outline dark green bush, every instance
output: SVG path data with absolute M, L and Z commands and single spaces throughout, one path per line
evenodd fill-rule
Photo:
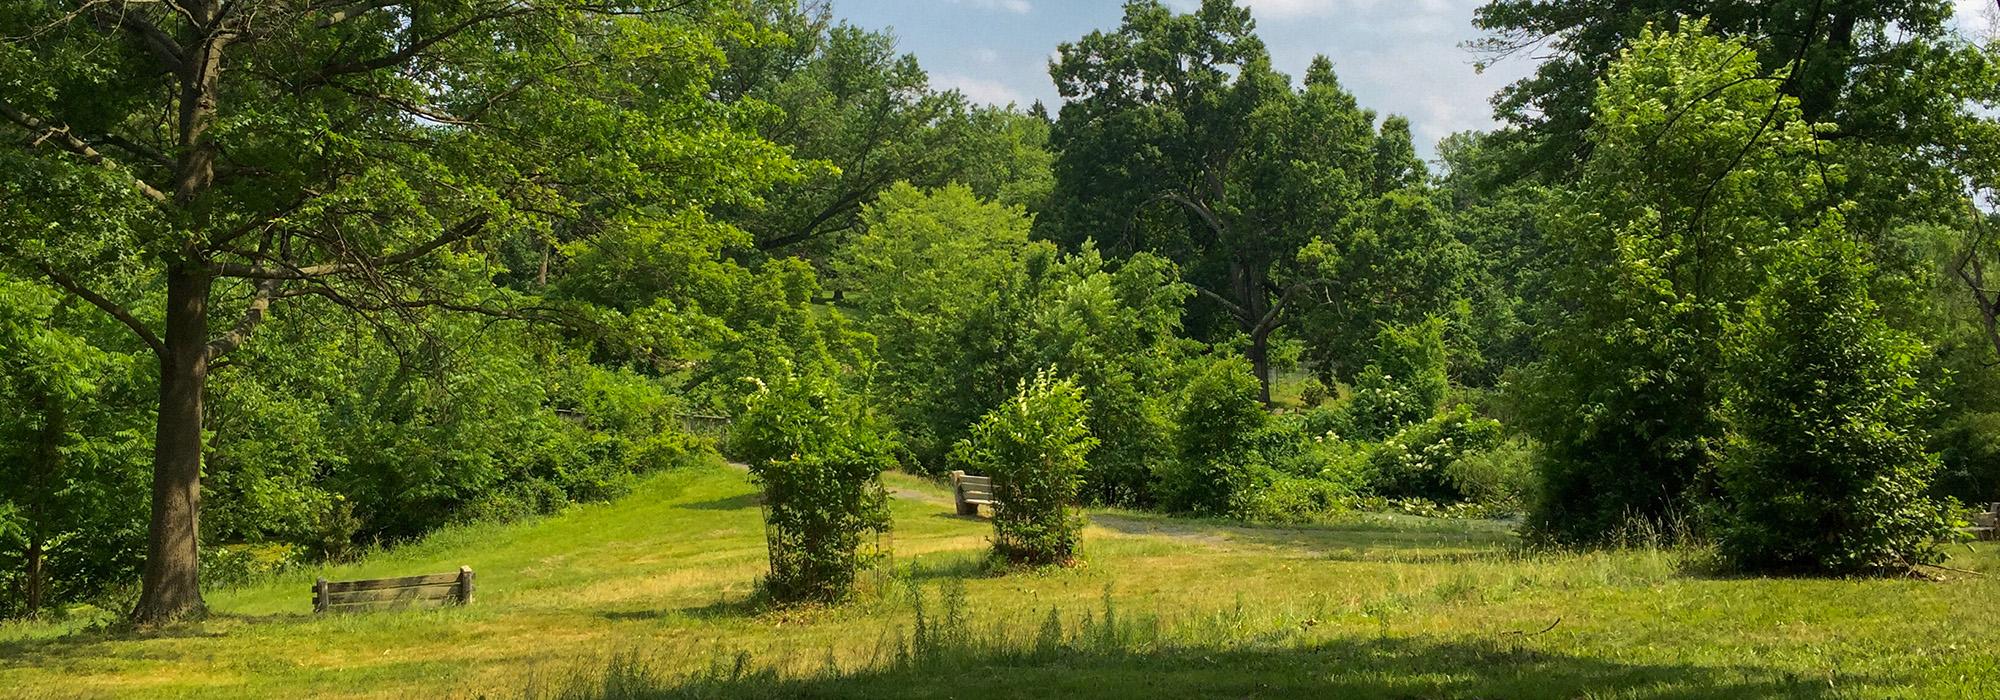
M 1831 236 L 1810 245 L 1798 244 L 1774 268 L 1771 283 L 1752 300 L 1743 323 L 1733 330 L 1727 365 L 1731 379 L 1724 409 L 1732 430 L 1728 454 L 1718 469 L 1722 500 L 1716 509 L 1720 551 L 1727 560 L 1746 570 L 1848 574 L 1899 571 L 1943 558 L 1939 545 L 1951 535 L 1947 511 L 1925 493 L 1938 465 L 1916 426 L 1932 401 L 1920 391 L 1915 364 L 1927 349 L 1915 337 L 1890 329 L 1869 293 L 1869 270 L 1849 243 Z
M 815 375 L 779 376 L 751 397 L 747 407 L 733 424 L 728 444 L 733 457 L 747 462 L 764 491 L 764 506 L 771 571 L 763 586 L 767 596 L 779 603 L 833 603 L 847 598 L 859 573 L 874 557 L 863 549 L 865 537 L 887 531 L 890 523 L 880 472 L 893 464 L 892 450 L 866 416 L 860 403 L 844 395 L 831 380 Z
M 1207 361 L 1186 389 L 1178 419 L 1177 459 L 1157 466 L 1162 504 L 1170 510 L 1208 514 L 1229 514 L 1238 496 L 1253 493 L 1269 484 L 1277 475 L 1255 448 L 1256 438 L 1270 419 L 1258 397 L 1260 387 L 1249 362 L 1236 355 Z
M 1075 507 L 1090 453 L 1098 444 L 1086 425 L 1087 405 L 1078 386 L 1067 380 L 1057 381 L 1045 370 L 1031 382 L 1023 382 L 1017 395 L 986 415 L 954 450 L 955 459 L 972 472 L 991 475 L 1000 504 L 993 517 L 995 552 L 1009 561 L 1032 564 L 1060 564 L 1069 562 L 1075 554 L 1083 523 L 1080 511 Z

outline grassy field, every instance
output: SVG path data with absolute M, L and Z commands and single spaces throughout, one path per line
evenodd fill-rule
M 1675 698 L 1715 697 L 2000 698 L 2000 582 L 1970 574 L 1943 581 L 1738 579 L 1705 575 L 1681 553 L 1646 550 L 1568 555 L 1520 553 L 1499 523 L 1379 519 L 1342 526 L 1266 529 L 1099 512 L 1086 536 L 1086 562 L 1071 570 L 995 573 L 982 566 L 987 524 L 950 515 L 941 489 L 896 476 L 894 561 L 854 604 L 833 610 L 768 612 L 747 603 L 764 564 L 759 510 L 744 474 L 719 468 L 657 476 L 624 500 L 530 523 L 460 528 L 361 563 L 208 596 L 216 615 L 207 622 L 149 635 L 45 625 L 0 626 L 0 695 L 35 697 L 311 696 L 408 697 L 770 696 L 925 697 L 1205 696 Z M 354 578 L 452 570 L 462 563 L 479 570 L 480 598 L 469 608 L 313 617 L 308 598 L 313 577 Z M 2000 574 L 1992 545 L 1961 547 L 1952 567 Z

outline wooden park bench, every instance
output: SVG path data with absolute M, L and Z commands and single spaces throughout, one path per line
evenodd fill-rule
M 419 604 L 464 605 L 472 600 L 474 589 L 474 574 L 470 566 L 461 566 L 457 572 L 395 578 L 348 581 L 329 581 L 319 578 L 313 588 L 314 613 L 359 611 L 383 608 L 401 608 Z
M 1973 515 L 1973 526 L 1965 530 L 1981 541 L 1988 540 L 2000 539 L 2000 503 L 1989 503 L 1986 511 Z
M 969 475 L 962 471 L 951 471 L 950 475 L 953 486 L 957 515 L 978 515 L 978 505 L 998 506 L 997 496 L 994 490 L 991 477 L 975 476 Z

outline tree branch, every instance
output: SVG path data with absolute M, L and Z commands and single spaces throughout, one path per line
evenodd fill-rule
M 482 213 L 474 216 L 426 243 L 404 251 L 376 259 L 342 263 L 329 263 L 301 267 L 288 265 L 279 269 L 260 266 L 223 263 L 211 263 L 211 272 L 217 276 L 256 279 L 296 280 L 309 279 L 398 265 L 416 260 L 442 247 L 477 234 L 490 219 L 490 215 Z
M 1251 321 L 1249 313 L 1240 305 L 1229 299 L 1200 285 L 1194 285 L 1195 292 L 1220 304 L 1230 313 L 1242 322 L 1247 323 Z
M 169 196 L 107 157 L 84 141 L 72 134 L 68 126 L 52 126 L 40 119 L 19 111 L 5 101 L 0 101 L 0 115 L 33 133 L 40 133 L 31 142 L 31 146 L 51 141 L 66 150 L 80 157 L 89 164 L 113 170 L 124 170 L 142 194 L 158 203 L 169 202 Z
M 45 263 L 38 262 L 34 265 L 46 276 L 58 286 L 99 308 L 127 327 L 153 350 L 158 355 L 164 357 L 167 351 L 163 341 L 154 332 L 135 317 L 127 309 L 90 289 Z
M 207 355 L 210 362 L 217 360 L 239 348 L 256 328 L 266 319 L 273 299 L 283 281 L 271 278 L 256 281 L 250 302 L 243 316 L 232 330 L 207 344 Z

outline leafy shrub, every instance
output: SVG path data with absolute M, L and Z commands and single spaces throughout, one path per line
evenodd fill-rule
M 1469 408 L 1461 406 L 1438 414 L 1427 421 L 1411 426 L 1368 451 L 1366 458 L 1370 475 L 1370 489 L 1377 495 L 1389 498 L 1417 498 L 1445 504 L 1474 500 L 1452 477 L 1449 467 L 1463 457 L 1491 450 L 1499 445 L 1503 438 L 1500 424 L 1496 421 L 1474 415 Z
M 1352 397 L 1343 405 L 1345 434 L 1360 440 L 1378 440 L 1395 434 L 1406 426 L 1421 422 L 1431 417 L 1443 401 L 1449 388 L 1447 373 L 1448 361 L 1443 338 L 1444 322 L 1433 317 L 1429 321 L 1406 328 L 1386 327 L 1377 336 L 1376 360 L 1364 368 L 1356 380 Z
M 1890 329 L 1869 294 L 1869 270 L 1849 243 L 1830 235 L 1813 246 L 1800 245 L 1775 266 L 1771 283 L 1752 300 L 1743 323 L 1733 330 L 1728 366 L 1731 378 L 1725 406 L 1732 430 L 1728 456 L 1720 465 L 1719 551 L 1729 561 L 1746 570 L 1834 573 L 1885 573 L 1942 559 L 1938 544 L 1951 534 L 1948 513 L 1925 494 L 1938 460 L 1925 449 L 1916 422 L 1932 403 L 1917 387 L 1916 364 L 1927 350 L 1916 338 Z
M 1178 420 L 1177 459 L 1160 466 L 1159 485 L 1163 505 L 1172 510 L 1197 513 L 1221 514 L 1230 512 L 1239 493 L 1251 493 L 1269 484 L 1276 474 L 1255 449 L 1255 438 L 1270 419 L 1259 399 L 1260 386 L 1248 360 L 1233 356 L 1207 362 L 1186 388 Z
M 1446 466 L 1445 475 L 1461 497 L 1469 502 L 1487 506 L 1496 512 L 1515 513 L 1524 508 L 1533 490 L 1535 449 L 1531 442 L 1524 440 L 1508 440 L 1489 449 L 1464 454 Z
M 1355 499 L 1355 492 L 1347 485 L 1331 479 L 1280 474 L 1262 487 L 1239 496 L 1232 516 L 1258 522 L 1297 523 L 1321 522 L 1351 509 Z
M 1304 407 L 1311 408 L 1320 406 L 1331 400 L 1333 395 L 1326 383 L 1316 376 L 1309 376 L 1301 382 L 1300 393 L 1300 401 Z
M 832 381 L 819 375 L 780 376 L 750 397 L 747 408 L 733 424 L 729 444 L 732 455 L 747 462 L 763 489 L 771 573 L 764 583 L 765 593 L 779 603 L 837 602 L 849 596 L 858 574 L 873 558 L 861 548 L 866 534 L 885 532 L 890 524 L 880 472 L 893 463 L 890 447 L 867 419 L 859 403 L 843 395 Z
M 2000 413 L 1972 413 L 1954 417 L 1933 437 L 1933 447 L 1939 454 L 1941 467 L 1934 483 L 1933 494 L 1942 498 L 1955 498 L 1967 504 L 1978 505 L 2000 501 Z
M 1067 380 L 1057 381 L 1045 370 L 1031 382 L 1023 382 L 1017 395 L 981 419 L 969 438 L 956 445 L 955 458 L 973 472 L 991 475 L 1000 504 L 993 519 L 996 553 L 1013 562 L 1036 564 L 1066 564 L 1075 553 L 1084 520 L 1075 506 L 1090 451 L 1098 444 L 1086 425 L 1087 405 L 1078 386 Z

